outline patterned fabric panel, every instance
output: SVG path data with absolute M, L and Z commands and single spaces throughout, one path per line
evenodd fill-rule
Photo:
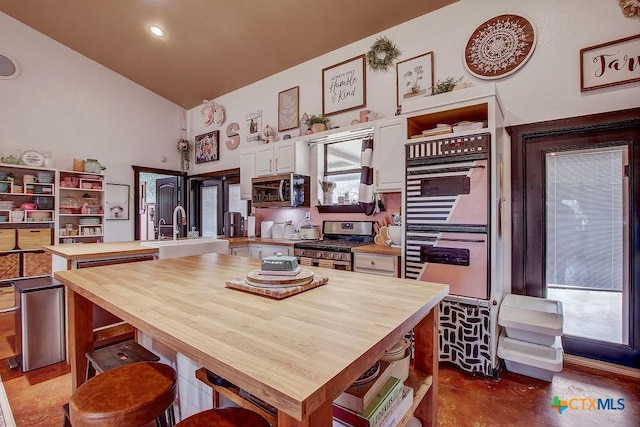
M 490 326 L 490 309 L 486 307 L 477 307 L 449 301 L 442 301 L 440 305 L 439 350 L 439 360 L 443 362 L 449 362 L 470 373 L 477 373 L 493 377 L 494 371 L 491 365 Z

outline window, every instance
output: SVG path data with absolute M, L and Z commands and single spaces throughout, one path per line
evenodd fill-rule
M 355 139 L 341 142 L 329 143 L 324 145 L 324 156 L 325 160 L 324 171 L 324 176 L 326 180 L 334 182 L 336 186 L 333 192 L 335 198 L 340 196 L 347 197 L 351 201 L 358 201 L 361 171 L 361 159 L 362 139 Z

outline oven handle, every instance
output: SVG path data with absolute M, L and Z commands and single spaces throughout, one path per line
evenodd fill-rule
M 486 241 L 483 239 L 463 239 L 443 238 L 437 238 L 434 240 L 444 241 L 459 242 L 478 243 L 483 243 Z
M 478 168 L 483 169 L 487 166 L 480 164 L 476 165 L 462 166 L 446 166 L 437 168 L 437 167 L 426 169 L 428 170 L 413 170 L 407 173 L 410 175 L 426 175 L 438 173 L 439 174 L 445 173 L 464 172 L 474 168 Z

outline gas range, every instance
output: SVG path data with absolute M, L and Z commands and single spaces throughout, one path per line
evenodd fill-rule
M 294 255 L 298 257 L 301 264 L 310 263 L 313 265 L 326 266 L 348 270 L 351 270 L 352 262 L 352 256 L 351 249 L 354 247 L 369 244 L 373 242 L 374 234 L 373 221 L 323 221 L 323 240 L 308 240 L 294 243 Z M 324 263 L 319 261 L 324 259 Z

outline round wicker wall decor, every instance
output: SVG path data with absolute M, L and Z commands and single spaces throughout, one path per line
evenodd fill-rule
M 495 79 L 507 76 L 513 73 L 523 66 L 533 53 L 536 42 L 536 29 L 526 18 L 516 15 L 508 14 L 495 17 L 481 24 L 471 35 L 467 43 L 464 54 L 466 68 L 473 75 L 482 79 Z

